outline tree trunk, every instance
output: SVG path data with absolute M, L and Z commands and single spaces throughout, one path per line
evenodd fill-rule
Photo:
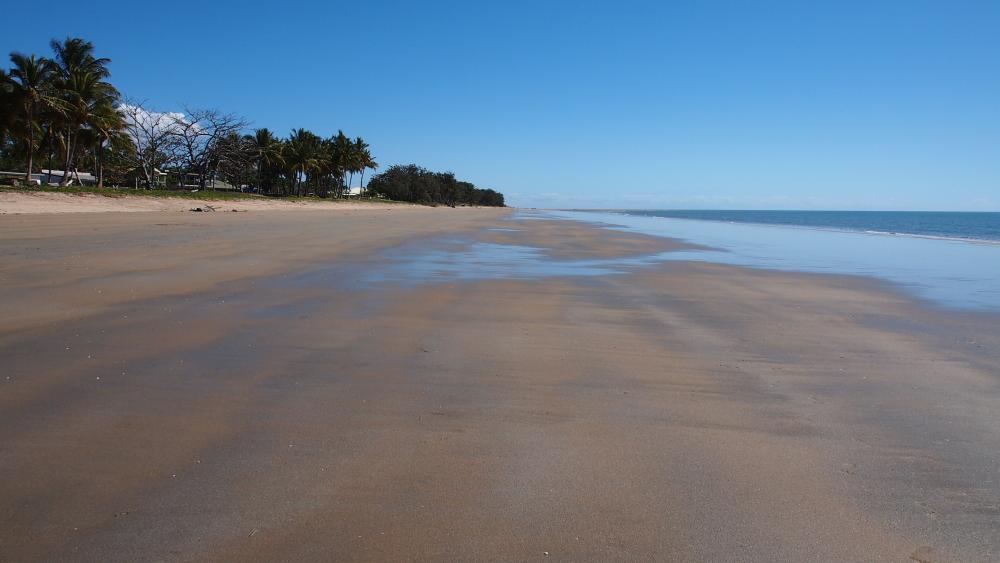
M 55 135 L 53 129 L 53 125 L 50 125 L 46 133 L 47 153 L 47 168 L 51 171 L 52 167 L 54 147 L 55 141 Z
M 98 174 L 97 189 L 103 189 L 104 185 L 104 148 L 103 141 L 98 143 L 98 148 L 96 158 L 97 162 Z
M 63 164 L 62 165 L 64 174 L 59 183 L 59 186 L 65 186 L 68 181 L 69 169 L 69 161 L 71 152 L 72 136 L 67 128 L 65 140 L 64 139 L 65 152 L 62 159 Z
M 364 175 L 366 168 L 362 168 L 360 172 L 359 189 L 359 197 L 363 195 L 364 191 L 363 181 Z
M 73 163 L 73 157 L 76 151 L 76 147 L 78 139 L 78 135 L 73 135 L 69 132 L 69 137 L 67 143 L 67 153 L 63 178 L 60 182 L 60 187 L 64 187 L 68 185 L 70 177 L 70 170 Z
M 27 110 L 28 117 L 27 124 L 29 133 L 28 138 L 27 170 L 25 176 L 25 182 L 30 185 L 31 181 L 31 173 L 33 166 L 34 139 L 33 116 L 33 110 L 30 103 Z
M 152 189 L 153 185 L 153 181 L 152 176 L 155 172 L 155 169 L 151 170 L 151 171 L 147 169 L 147 165 L 143 164 L 141 167 L 144 175 L 147 189 Z

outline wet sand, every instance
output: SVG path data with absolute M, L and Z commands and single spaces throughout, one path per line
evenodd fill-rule
M 416 278 L 405 274 L 424 252 L 511 245 L 537 248 L 551 263 L 639 256 L 682 248 L 680 243 L 565 221 L 515 220 L 504 210 L 441 209 L 241 214 L 103 214 L 0 218 L 0 475 L 0 560 L 200 561 L 204 560 L 875 561 L 991 561 L 1000 558 L 1000 341 L 996 316 L 935 309 L 871 280 L 770 272 L 681 262 L 626 266 L 613 274 L 553 275 L 450 277 L 430 267 Z M 455 260 L 476 269 L 475 255 L 454 251 Z

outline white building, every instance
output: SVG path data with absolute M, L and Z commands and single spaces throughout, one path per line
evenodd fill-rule
M 58 185 L 62 180 L 64 175 L 64 171 L 58 170 L 47 170 L 43 169 L 40 174 L 33 174 L 32 177 L 38 177 L 43 184 Z M 71 171 L 69 179 L 70 179 L 69 185 L 74 185 L 79 179 L 79 184 L 84 185 L 90 184 L 92 185 L 97 183 L 97 178 L 92 174 L 87 172 Z
M 44 169 L 37 173 L 32 173 L 30 184 L 38 186 L 43 185 L 58 185 L 62 180 L 64 172 L 60 170 L 48 170 Z M 93 174 L 86 172 L 71 172 L 70 177 L 70 185 L 76 184 L 79 178 L 79 184 L 97 184 L 97 179 Z M 15 179 L 23 183 L 24 176 L 24 172 L 14 172 L 0 171 L 0 179 Z

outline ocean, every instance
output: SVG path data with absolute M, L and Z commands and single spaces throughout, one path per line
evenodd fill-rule
M 1000 212 L 921 212 L 899 211 L 789 211 L 767 210 L 622 210 L 613 212 L 627 215 L 741 223 L 791 226 L 806 228 L 860 232 L 872 234 L 898 235 L 973 241 L 987 241 L 1000 242 Z
M 1000 311 L 1000 213 L 870 212 L 784 211 L 643 211 L 568 211 L 550 212 L 553 216 L 599 223 L 609 227 L 688 241 L 711 249 L 667 253 L 660 257 L 665 260 L 691 260 L 777 270 L 872 277 L 890 282 L 909 294 L 939 306 L 988 311 Z

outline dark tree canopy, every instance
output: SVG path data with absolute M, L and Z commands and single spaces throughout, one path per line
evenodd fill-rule
M 460 205 L 474 205 L 504 207 L 504 195 L 491 189 L 476 188 L 472 183 L 457 180 L 452 172 L 432 172 L 414 164 L 391 166 L 385 171 L 372 177 L 367 186 L 369 193 L 394 200 L 428 204 L 437 204 L 453 206 Z

